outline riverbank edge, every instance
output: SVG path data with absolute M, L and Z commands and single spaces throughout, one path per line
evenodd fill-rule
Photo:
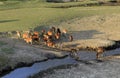
M 0 71 L 0 77 L 1 77 L 9 73 L 11 72 L 9 71 L 12 71 L 18 68 L 24 67 L 28 67 L 33 65 L 35 63 L 48 61 L 50 59 L 62 59 L 68 56 L 68 54 L 64 54 L 66 55 L 60 56 L 55 55 L 55 56 L 51 58 L 47 57 L 48 58 L 37 61 L 29 62 L 31 63 L 21 62 L 17 63 L 15 67 L 13 68 L 9 66 L 8 66 L 5 68 L 1 70 Z M 116 43 L 110 46 L 104 47 L 103 47 L 106 51 L 111 50 L 113 50 L 120 47 L 120 41 L 113 41 Z M 85 48 L 87 49 L 83 49 L 86 50 L 91 50 L 89 49 Z
M 50 68 L 46 70 L 44 70 L 35 74 L 28 77 L 29 78 L 36 78 L 41 77 L 41 78 L 45 76 L 47 74 L 45 73 L 50 74 L 54 73 L 54 69 L 64 69 L 68 68 L 75 67 L 78 65 L 76 64 L 66 64 L 68 65 L 63 65 L 55 67 Z M 119 48 L 120 48 L 120 41 L 115 41 L 115 44 L 111 46 L 105 47 L 103 48 L 107 51 L 112 50 Z M 86 64 L 92 64 L 88 62 L 87 61 L 79 60 L 78 60 L 79 61 Z M 102 62 L 102 60 L 94 60 L 97 62 Z

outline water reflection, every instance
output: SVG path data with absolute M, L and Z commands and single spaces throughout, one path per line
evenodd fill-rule
M 35 74 L 43 70 L 45 70 L 49 68 L 58 66 L 68 64 L 72 64 L 77 63 L 75 60 L 69 57 L 63 59 L 59 59 L 49 60 L 45 62 L 36 63 L 32 66 L 31 67 L 27 67 L 19 68 L 13 71 L 5 76 L 1 77 L 4 78 L 26 78 L 31 75 Z
M 73 58 L 67 57 L 63 59 L 57 59 L 49 60 L 44 62 L 36 63 L 30 67 L 27 67 L 19 68 L 4 76 L 1 78 L 27 78 L 27 77 L 37 73 L 41 71 L 46 70 L 46 69 L 58 66 L 69 64 L 75 64 L 79 63 L 90 64 L 89 62 L 92 60 L 93 62 L 96 58 L 96 53 L 94 52 L 86 51 L 82 51 L 78 53 L 80 57 L 80 61 L 79 62 L 74 60 Z M 104 56 L 110 56 L 118 54 L 120 54 L 120 47 L 119 49 L 108 51 L 104 53 Z

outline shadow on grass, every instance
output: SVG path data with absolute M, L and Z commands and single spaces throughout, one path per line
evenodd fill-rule
M 34 31 L 37 31 L 46 30 L 46 31 L 50 29 L 50 26 L 44 25 L 40 25 L 42 26 L 38 26 L 34 28 Z
M 103 33 L 96 30 L 88 30 L 84 31 L 72 31 L 71 35 L 72 34 L 74 38 L 75 39 L 77 40 L 78 39 L 89 39 L 93 38 L 94 35 L 99 34 L 103 34 Z
M 18 19 L 14 19 L 12 20 L 0 20 L 0 23 L 4 23 L 9 22 L 20 21 Z

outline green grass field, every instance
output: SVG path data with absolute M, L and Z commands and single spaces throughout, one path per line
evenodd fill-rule
M 118 6 L 100 6 L 84 7 L 79 7 L 63 8 L 54 8 L 52 7 L 65 6 L 72 5 L 76 5 L 80 4 L 80 2 L 76 2 L 62 3 L 54 3 L 38 2 L 40 3 L 33 1 L 32 3 L 31 1 L 27 2 L 17 2 L 19 1 L 13 2 L 9 1 L 2 5 L 0 5 L 0 31 L 4 31 L 21 30 L 28 30 L 30 28 L 34 29 L 35 28 L 39 28 L 41 26 L 48 26 L 57 25 L 61 23 L 62 22 L 70 20 L 76 18 L 88 17 L 89 16 L 98 15 L 102 14 L 101 15 L 107 14 L 120 13 L 120 7 Z M 84 4 L 86 3 L 84 2 L 83 2 Z

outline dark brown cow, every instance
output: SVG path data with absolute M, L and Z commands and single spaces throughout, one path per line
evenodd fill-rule
M 60 28 L 57 28 L 57 33 L 61 34 L 61 32 Z
M 39 32 L 35 31 L 34 31 L 32 36 L 32 40 L 35 41 L 39 42 L 40 38 L 39 37 Z

